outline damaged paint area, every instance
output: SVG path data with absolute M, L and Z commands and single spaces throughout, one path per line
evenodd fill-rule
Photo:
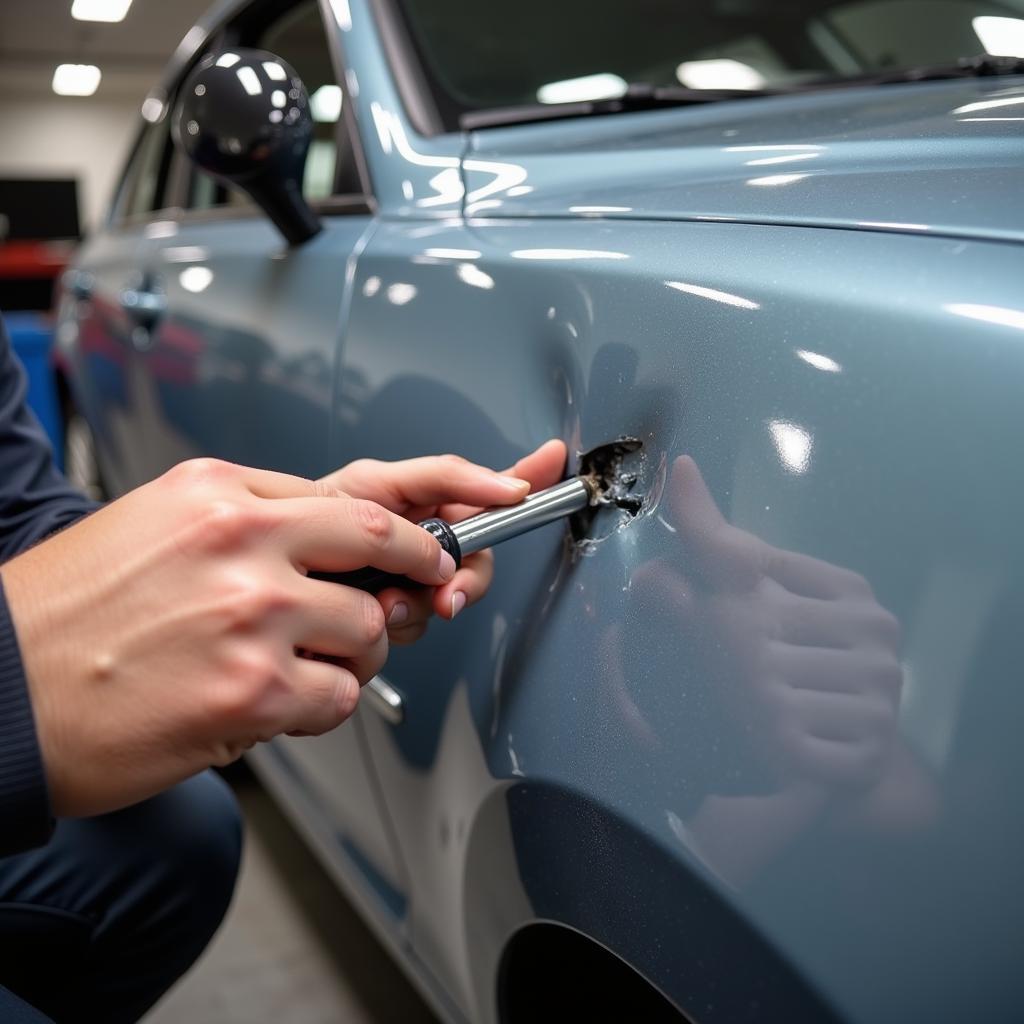
M 571 533 L 578 551 L 585 554 L 590 552 L 596 544 L 625 526 L 640 512 L 644 505 L 644 494 L 636 492 L 635 488 L 640 477 L 644 459 L 642 441 L 631 437 L 621 437 L 611 443 L 599 446 L 579 455 L 579 474 L 586 481 L 591 492 L 591 500 L 587 507 L 574 515 L 570 521 Z

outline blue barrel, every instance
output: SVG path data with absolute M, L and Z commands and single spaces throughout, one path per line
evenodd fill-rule
M 31 312 L 16 312 L 4 314 L 4 320 L 14 351 L 25 367 L 28 377 L 28 402 L 50 438 L 58 465 L 63 466 L 63 435 L 62 416 L 50 356 L 53 334 L 49 318 L 42 314 Z

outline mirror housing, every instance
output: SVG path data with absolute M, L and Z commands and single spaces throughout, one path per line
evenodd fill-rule
M 180 92 L 172 122 L 172 134 L 178 147 L 198 166 L 222 182 L 246 192 L 263 209 L 291 245 L 299 245 L 321 231 L 321 221 L 302 195 L 303 173 L 313 130 L 308 94 L 299 76 L 287 63 L 268 51 L 239 48 L 203 58 L 187 77 Z

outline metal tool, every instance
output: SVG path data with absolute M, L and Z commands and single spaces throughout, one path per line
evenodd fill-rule
M 517 505 L 496 508 L 454 524 L 433 517 L 418 524 L 433 535 L 459 566 L 464 557 L 565 517 L 601 500 L 597 487 L 591 478 L 575 477 L 529 496 Z M 334 573 L 312 572 L 310 576 L 375 593 L 388 587 L 417 585 L 405 577 L 369 567 L 352 572 Z

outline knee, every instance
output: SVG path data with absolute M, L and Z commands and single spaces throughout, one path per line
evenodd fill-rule
M 231 899 L 239 869 L 242 845 L 242 817 L 231 789 L 214 772 L 205 772 L 144 803 L 116 814 L 119 832 L 132 834 L 130 863 L 122 866 L 138 879 L 148 879 L 151 890 L 190 910 L 187 916 L 196 921 L 202 916 L 213 929 L 219 923 Z
M 164 810 L 162 837 L 167 843 L 166 856 L 179 880 L 190 892 L 192 898 L 222 916 L 231 898 L 240 866 L 243 830 L 241 813 L 234 795 L 221 777 L 212 772 L 205 772 L 183 783 L 166 795 L 173 806 Z

